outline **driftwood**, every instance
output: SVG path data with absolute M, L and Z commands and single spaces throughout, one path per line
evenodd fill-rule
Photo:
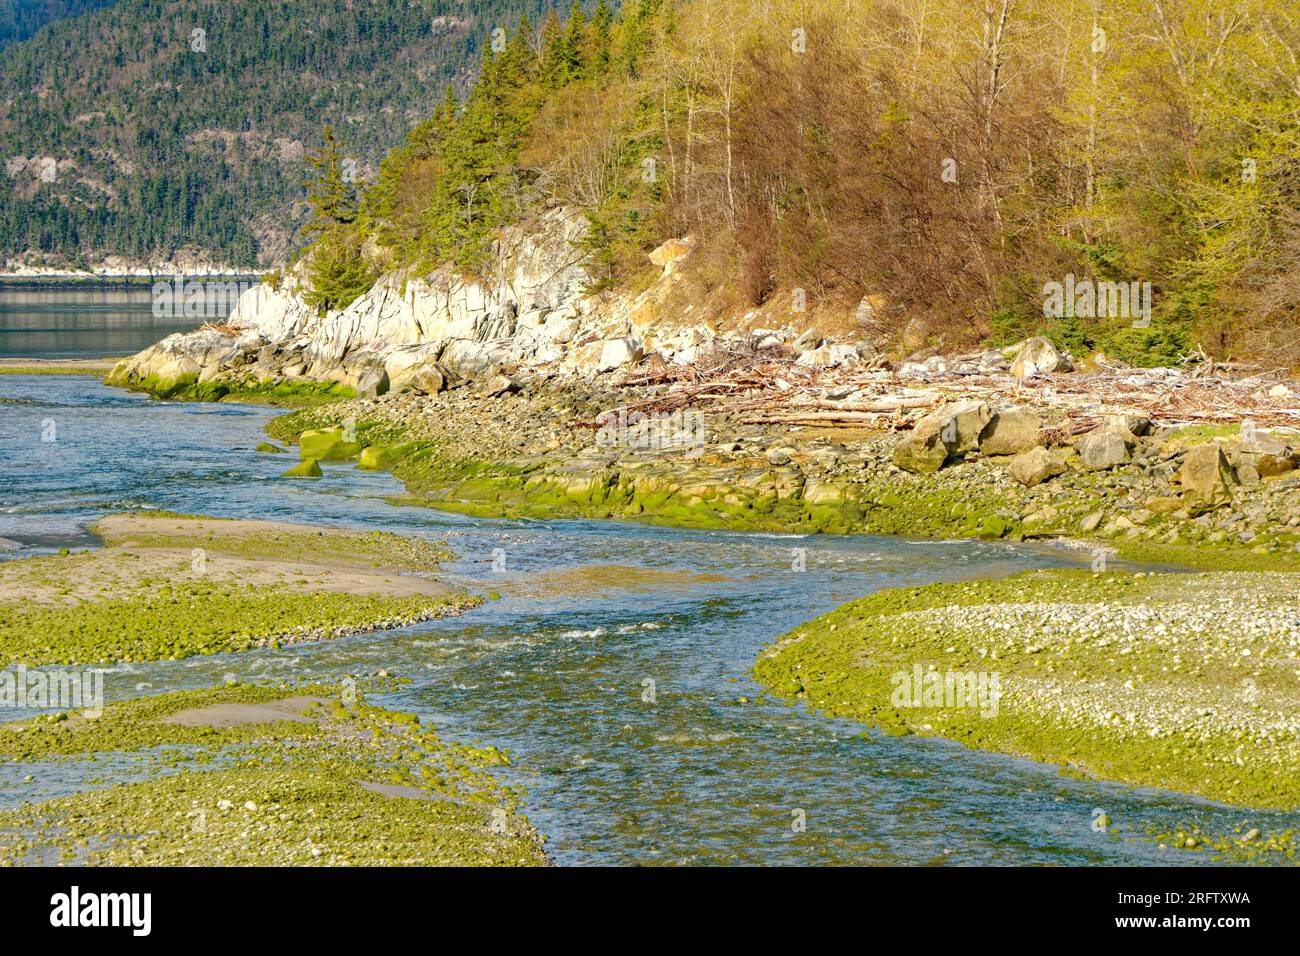
M 1260 427 L 1300 427 L 1300 409 L 1292 408 L 1294 395 L 1269 399 L 1267 389 L 1282 379 L 1281 371 L 1204 359 L 1185 369 L 1142 370 L 1113 363 L 1096 372 L 1058 373 L 1020 381 L 1005 373 L 963 370 L 907 375 L 867 365 L 817 369 L 797 365 L 793 354 L 783 349 L 723 349 L 707 354 L 697 364 L 682 366 L 659 363 L 631 371 L 621 383 L 624 387 L 667 386 L 663 393 L 627 403 L 626 408 L 648 414 L 667 414 L 688 409 L 736 415 L 742 423 L 899 430 L 910 428 L 919 417 L 951 401 L 975 397 L 997 408 L 1024 403 L 1059 413 L 1049 430 L 1066 438 L 1094 428 L 1110 414 L 1139 413 L 1163 424 L 1219 423 L 1251 419 Z

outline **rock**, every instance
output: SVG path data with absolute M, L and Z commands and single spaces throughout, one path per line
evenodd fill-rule
M 1287 398 L 1291 393 L 1291 389 L 1285 384 L 1280 383 L 1271 387 L 1267 393 L 1268 397 L 1273 398 Z
M 322 429 L 310 429 L 302 432 L 299 438 L 299 455 L 304 460 L 310 459 L 334 461 L 346 461 L 358 456 L 362 447 L 358 442 L 345 440 L 343 428 L 334 427 Z
M 1031 378 L 1037 375 L 1070 370 L 1069 363 L 1046 337 L 1033 337 L 1024 342 L 1011 366 L 1011 374 L 1017 378 Z
M 638 361 L 643 357 L 642 345 L 633 337 L 621 337 L 605 341 L 602 345 L 597 368 L 597 372 L 607 372 Z
M 1083 467 L 1088 470 L 1106 470 L 1129 461 L 1129 443 L 1123 434 L 1113 428 L 1103 426 L 1085 435 L 1078 447 Z
M 817 349 L 823 343 L 823 339 L 816 329 L 809 328 L 796 338 L 793 343 L 793 347 L 795 351 L 800 353 Z
M 846 490 L 841 486 L 830 482 L 810 480 L 805 484 L 803 492 L 804 501 L 810 505 L 833 505 L 843 503 L 847 498 Z
M 817 348 L 801 353 L 796 361 L 797 365 L 810 368 L 829 368 L 843 365 L 848 366 L 860 364 L 862 359 L 856 348 L 842 343 L 825 343 Z
M 898 467 L 915 474 L 926 474 L 940 471 L 950 455 L 949 446 L 941 439 L 938 422 L 927 422 L 923 418 L 908 436 L 895 446 L 892 457 L 894 462 Z
M 1150 498 L 1146 501 L 1145 506 L 1151 512 L 1157 514 L 1168 514 L 1180 510 L 1183 506 L 1182 500 L 1174 496 L 1158 496 Z
M 979 445 L 981 435 L 992 419 L 988 405 L 981 401 L 969 399 L 951 403 L 925 417 L 933 420 L 937 423 L 941 436 L 948 445 L 950 454 L 958 454 L 975 450 Z
M 1273 433 L 1243 426 L 1239 440 L 1229 445 L 1230 461 L 1237 468 L 1238 478 L 1242 477 L 1244 470 L 1249 469 L 1261 477 L 1270 477 L 1296 470 L 1298 457 L 1285 440 Z
M 1028 487 L 1033 487 L 1050 478 L 1066 472 L 1066 467 L 1060 456 L 1039 445 L 1018 455 L 1010 462 L 1009 469 L 1013 476 L 1022 484 Z
M 1029 407 L 1021 406 L 1001 410 L 993 414 L 979 437 L 979 448 L 983 455 L 1015 455 L 1040 445 L 1041 417 Z
M 419 393 L 428 395 L 437 394 L 451 387 L 451 375 L 440 363 L 434 362 L 418 366 L 409 371 L 405 380 L 405 387 Z
M 297 465 L 283 473 L 281 477 L 292 478 L 318 478 L 324 475 L 317 460 L 313 458 L 306 458 Z
M 937 472 L 950 457 L 975 449 L 981 433 L 991 418 L 986 403 L 974 400 L 963 400 L 951 403 L 919 420 L 911 433 L 896 446 L 893 453 L 894 464 L 905 470 L 921 474 Z
M 1192 503 L 1208 507 L 1231 501 L 1232 494 L 1231 487 L 1234 482 L 1232 470 L 1221 446 L 1217 442 L 1189 448 L 1182 464 L 1175 477 L 1180 486 L 1185 490 L 1185 495 Z
M 555 342 L 562 344 L 570 342 L 575 338 L 580 328 L 578 320 L 571 317 L 569 318 L 548 318 L 544 328 L 545 334 Z
M 386 393 L 390 386 L 389 378 L 385 369 L 370 367 L 348 376 L 344 383 L 353 388 L 359 398 L 373 398 Z
M 1104 512 L 1100 510 L 1091 513 L 1084 517 L 1080 522 L 1080 530 L 1086 533 L 1090 533 L 1097 529 L 1104 517 Z
M 287 453 L 287 449 L 282 448 L 269 442 L 260 442 L 255 448 L 255 452 L 271 454 L 283 454 Z
M 683 239 L 671 238 L 667 240 L 649 254 L 651 262 L 664 269 L 665 275 L 674 272 L 682 260 L 689 256 L 694 246 L 693 240 L 689 237 Z
M 360 452 L 357 468 L 361 470 L 389 470 L 395 462 L 405 455 L 411 446 L 408 442 L 400 445 L 390 446 L 372 445 L 365 448 Z
M 767 461 L 775 466 L 780 466 L 788 464 L 792 459 L 792 449 L 786 447 L 770 448 L 766 454 Z
M 490 378 L 484 386 L 484 393 L 489 397 L 497 397 L 519 391 L 522 387 L 519 382 L 509 376 L 502 374 L 497 374 Z

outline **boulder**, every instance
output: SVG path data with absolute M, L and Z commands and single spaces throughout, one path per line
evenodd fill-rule
M 322 429 L 310 429 L 302 432 L 299 438 L 300 457 L 304 460 L 346 461 L 358 456 L 362 447 L 358 442 L 345 440 L 343 428 L 333 427 Z
M 1011 366 L 1011 374 L 1017 378 L 1030 378 L 1037 375 L 1070 370 L 1070 364 L 1046 337 L 1032 337 L 1024 342 Z
M 813 328 L 809 328 L 797 337 L 792 344 L 795 351 L 800 353 L 817 349 L 822 345 L 823 339 L 819 332 Z
M 1217 442 L 1188 448 L 1182 465 L 1175 476 L 1178 483 L 1184 490 L 1186 500 L 1195 505 L 1210 507 L 1230 501 L 1232 496 L 1232 486 L 1235 482 L 1233 472 L 1221 446 Z
M 287 450 L 271 443 L 267 442 L 260 442 L 255 448 L 255 452 L 270 454 L 286 454 Z
M 390 446 L 376 445 L 368 446 L 361 451 L 357 466 L 361 470 L 389 470 L 393 464 L 407 454 L 412 446 L 411 442 Z
M 1029 407 L 1019 406 L 998 411 L 992 415 L 979 437 L 980 452 L 987 455 L 1016 455 L 1040 445 L 1042 421 L 1038 413 Z
M 1239 440 L 1229 445 L 1230 461 L 1237 469 L 1239 478 L 1245 469 L 1251 469 L 1260 477 L 1276 476 L 1296 469 L 1298 456 L 1286 440 L 1271 432 L 1243 427 Z
M 1018 455 L 1011 460 L 1009 467 L 1011 474 L 1022 484 L 1028 487 L 1033 487 L 1050 478 L 1066 472 L 1066 467 L 1060 456 L 1041 446 L 1037 446 Z
M 1088 433 L 1084 436 L 1078 447 L 1083 467 L 1088 470 L 1106 470 L 1122 464 L 1129 460 L 1130 441 L 1126 439 L 1125 434 L 1114 428 L 1103 426 Z
M 900 468 L 916 474 L 927 474 L 939 471 L 946 462 L 950 454 L 949 446 L 941 437 L 939 424 L 933 420 L 922 419 L 907 437 L 896 445 L 893 452 L 893 462 Z
M 950 403 L 925 418 L 933 420 L 937 423 L 941 436 L 949 447 L 950 454 L 959 454 L 975 450 L 979 445 L 981 435 L 989 424 L 992 418 L 988 405 L 984 402 L 972 399 L 968 399 Z
M 671 237 L 650 253 L 649 257 L 652 263 L 663 268 L 665 274 L 669 274 L 676 270 L 678 264 L 690 254 L 693 249 L 693 242 L 690 238 L 680 239 Z
M 951 403 L 919 420 L 911 433 L 894 448 L 893 461 L 899 467 L 914 473 L 931 473 L 940 469 L 950 457 L 974 450 L 978 445 L 979 437 L 991 418 L 987 404 L 976 400 L 964 400 Z
M 491 377 L 484 386 L 484 393 L 489 397 L 497 397 L 519 391 L 522 387 L 519 382 L 509 376 L 502 374 L 498 374 Z
M 318 478 L 324 475 L 317 460 L 313 458 L 306 458 L 297 465 L 283 473 L 281 477 L 292 478 Z
M 643 357 L 642 345 L 633 337 L 620 337 L 603 342 L 597 367 L 597 371 L 602 372 L 610 371 L 638 361 Z

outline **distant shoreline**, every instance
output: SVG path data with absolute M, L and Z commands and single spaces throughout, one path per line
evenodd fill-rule
M 75 273 L 39 275 L 28 275 L 13 273 L 0 273 L 0 289 L 45 289 L 90 288 L 148 287 L 159 281 L 172 281 L 177 277 L 177 273 L 160 272 L 151 274 L 97 274 Z M 245 272 L 231 271 L 214 273 L 179 273 L 183 279 L 217 282 L 260 279 L 264 272 Z

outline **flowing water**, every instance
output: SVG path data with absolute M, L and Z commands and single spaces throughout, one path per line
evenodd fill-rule
M 338 679 L 385 669 L 412 682 L 375 702 L 417 712 L 447 739 L 496 744 L 515 753 L 502 782 L 524 789 L 524 810 L 549 839 L 548 852 L 558 864 L 1131 864 L 1204 862 L 1200 855 L 1174 854 L 1137 837 L 1151 824 L 1192 823 L 1223 831 L 1247 820 L 1270 829 L 1296 825 L 1296 816 L 1234 810 L 1179 795 L 1059 777 L 1055 768 L 928 739 L 889 737 L 760 696 L 748 671 L 764 644 L 840 603 L 880 588 L 1007 573 L 1066 563 L 1063 552 L 988 542 L 918 542 L 866 536 L 811 537 L 677 530 L 610 521 L 484 521 L 390 502 L 402 489 L 393 477 L 335 465 L 317 482 L 279 481 L 285 460 L 252 451 L 273 411 L 245 406 L 165 403 L 105 387 L 90 377 L 0 376 L 0 427 L 0 536 L 25 545 L 9 557 L 96 545 L 85 525 L 104 512 L 150 508 L 388 530 L 449 540 L 458 557 L 443 569 L 453 582 L 502 597 L 460 617 L 311 645 L 110 669 L 105 685 L 110 699 L 239 679 Z M 51 797 L 88 784 L 80 769 L 0 767 L 4 803 Z M 1102 808 L 1128 835 L 1120 839 L 1091 832 L 1093 808 Z M 791 570 L 794 548 L 806 548 L 806 571 Z M 806 815 L 806 830 L 794 832 L 795 810 Z M 138 771 L 122 761 L 123 778 Z

